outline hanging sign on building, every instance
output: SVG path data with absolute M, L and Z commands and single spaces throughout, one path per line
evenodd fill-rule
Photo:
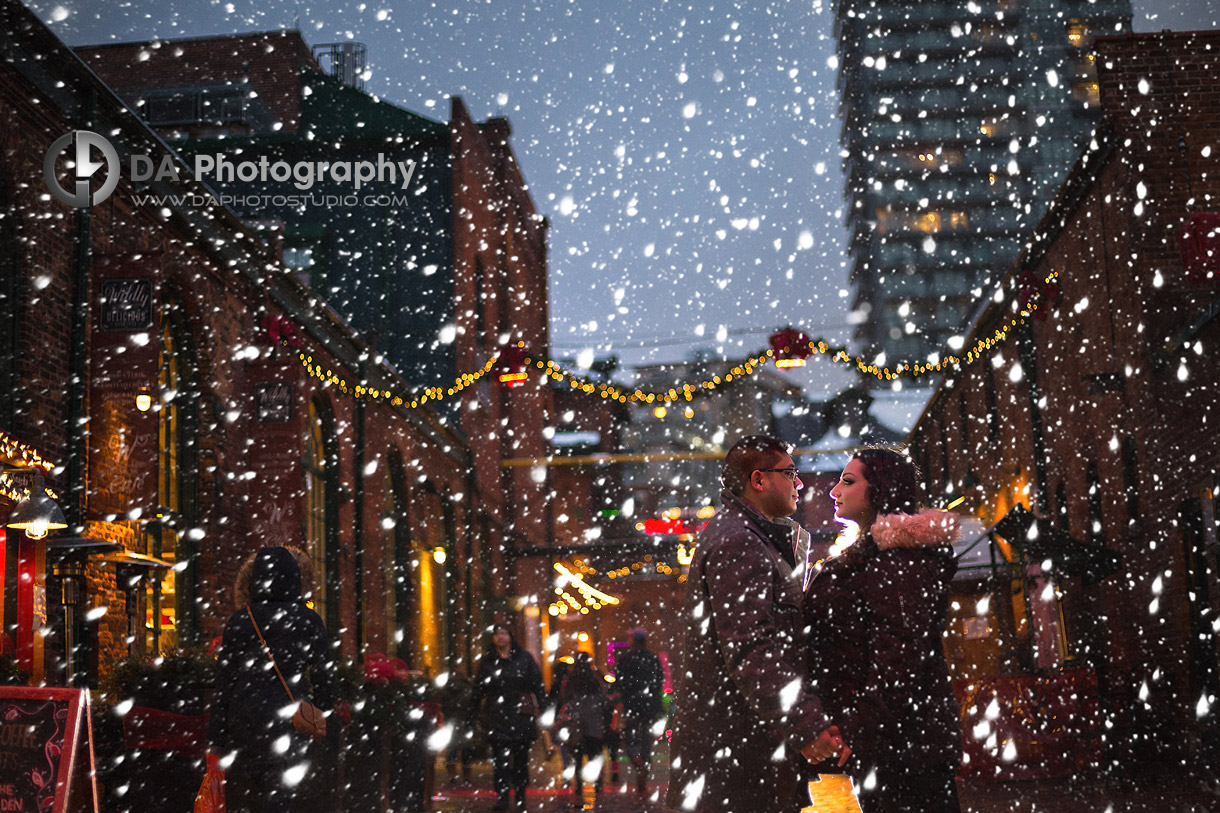
M 86 690 L 18 687 L 0 687 L 0 810 L 43 811 L 47 813 L 70 813 L 100 810 L 92 741 L 89 696 Z
M 128 514 L 134 510 L 144 517 L 154 512 L 157 505 L 158 468 L 159 358 L 161 343 L 159 292 L 158 288 L 160 254 L 112 255 L 99 257 L 92 270 L 92 328 L 90 352 L 90 398 L 88 503 L 91 514 Z

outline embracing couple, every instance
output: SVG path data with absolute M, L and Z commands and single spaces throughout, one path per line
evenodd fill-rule
M 823 772 L 845 771 L 853 777 L 864 813 L 959 811 L 954 779 L 961 757 L 958 712 L 942 647 L 958 527 L 953 514 L 917 508 L 918 474 L 910 460 L 889 449 L 865 449 L 853 455 L 830 494 L 838 521 L 858 529 L 854 542 L 834 556 L 815 561 L 806 532 L 790 518 L 803 486 L 787 445 L 771 436 L 749 436 L 735 444 L 724 460 L 722 507 L 700 535 L 689 571 L 685 610 L 684 660 L 679 671 L 667 803 L 672 809 L 716 813 L 794 813 L 808 803 L 803 781 Z

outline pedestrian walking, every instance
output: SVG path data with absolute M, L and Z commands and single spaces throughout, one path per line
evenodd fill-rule
M 888 449 L 866 449 L 855 454 L 830 493 L 838 520 L 857 530 L 855 541 L 841 553 L 811 568 L 803 613 L 811 631 L 808 651 L 811 676 L 827 712 L 834 717 L 854 755 L 846 765 L 861 789 L 860 803 L 865 813 L 953 813 L 960 810 L 954 778 L 960 766 L 961 745 L 957 706 L 942 645 L 948 610 L 948 588 L 956 567 L 952 546 L 958 535 L 958 522 L 951 513 L 917 508 L 918 473 L 907 457 Z
M 842 742 L 807 684 L 805 642 L 801 612 L 802 580 L 794 565 L 801 529 L 786 517 L 795 511 L 801 482 L 787 446 L 777 439 L 762 435 L 743 438 L 730 449 L 722 467 L 722 507 L 700 534 L 690 566 L 684 608 L 684 652 L 678 678 L 667 803 L 671 808 L 702 813 L 789 813 L 802 807 L 800 757 L 817 762 L 841 752 Z
M 616 684 L 623 703 L 623 732 L 624 747 L 634 769 L 636 790 L 642 794 L 646 791 L 650 770 L 653 739 L 652 727 L 661 713 L 664 688 L 664 676 L 660 658 L 647 648 L 647 631 L 640 626 L 631 631 L 631 647 L 616 660 Z
M 445 751 L 445 762 L 449 785 L 458 785 L 460 765 L 460 781 L 465 784 L 470 782 L 472 763 L 478 750 L 474 728 L 469 724 L 471 717 L 473 686 L 471 679 L 461 672 L 452 671 L 440 692 L 441 707 L 444 718 L 453 728 L 452 737 Z
M 622 697 L 615 677 L 610 677 L 607 683 L 607 676 L 601 675 L 605 692 L 611 708 L 611 721 L 605 737 L 605 747 L 607 759 L 610 769 L 610 783 L 617 783 L 621 780 L 619 768 L 620 754 L 623 745 L 623 706 Z
M 572 753 L 574 772 L 573 781 L 575 794 L 579 797 L 583 792 L 583 783 L 586 778 L 593 778 L 595 792 L 600 793 L 603 787 L 603 748 L 611 725 L 612 705 L 603 687 L 604 682 L 598 672 L 593 669 L 589 655 L 584 652 L 579 652 L 566 682 L 560 718 L 567 735 L 566 740 Z
M 570 671 L 570 663 L 566 660 L 555 660 L 552 667 L 552 681 L 547 696 L 546 713 L 543 718 L 550 722 L 550 728 L 554 735 L 552 739 L 553 747 L 558 750 L 561 760 L 561 775 L 566 776 L 567 772 L 572 760 L 570 750 L 562 737 L 558 736 L 561 730 L 559 715 L 562 704 L 562 697 L 563 689 Z
M 538 735 L 538 717 L 545 695 L 541 673 L 532 656 L 519 646 L 506 625 L 497 623 L 492 629 L 491 642 L 479 664 L 472 693 L 471 708 L 487 732 L 493 755 L 493 784 L 497 797 L 493 810 L 507 810 L 510 790 L 514 793 L 517 807 L 524 807 L 529 775 L 528 764 L 530 748 Z
M 318 760 L 310 758 L 311 738 L 294 730 L 292 715 L 281 712 L 293 704 L 269 660 L 273 657 L 294 698 L 328 711 L 334 704 L 334 666 L 330 644 L 321 617 L 304 604 L 300 561 L 308 564 L 306 555 L 280 546 L 261 549 L 239 570 L 235 595 L 239 609 L 228 619 L 217 654 L 217 689 L 209 723 L 209 752 L 221 757 L 233 754 L 232 763 L 225 773 L 226 808 L 232 813 L 295 813 L 316 808 L 317 800 L 304 791 L 312 764 L 316 768 Z

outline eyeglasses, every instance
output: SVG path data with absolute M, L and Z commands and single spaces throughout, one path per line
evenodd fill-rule
M 759 469 L 756 471 L 767 472 L 774 472 L 786 474 L 793 482 L 799 481 L 799 474 L 797 468 L 766 468 L 764 469 Z

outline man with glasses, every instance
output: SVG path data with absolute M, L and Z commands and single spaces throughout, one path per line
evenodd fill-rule
M 807 534 L 788 516 L 796 510 L 801 481 L 787 445 L 773 437 L 760 435 L 742 438 L 730 449 L 722 467 L 722 507 L 699 536 L 686 585 L 684 654 L 678 678 L 667 805 L 676 810 L 765 813 L 798 810 L 805 804 L 801 796 L 800 757 L 812 763 L 838 755 L 842 764 L 850 753 L 807 683 L 801 610 L 803 565 Z

